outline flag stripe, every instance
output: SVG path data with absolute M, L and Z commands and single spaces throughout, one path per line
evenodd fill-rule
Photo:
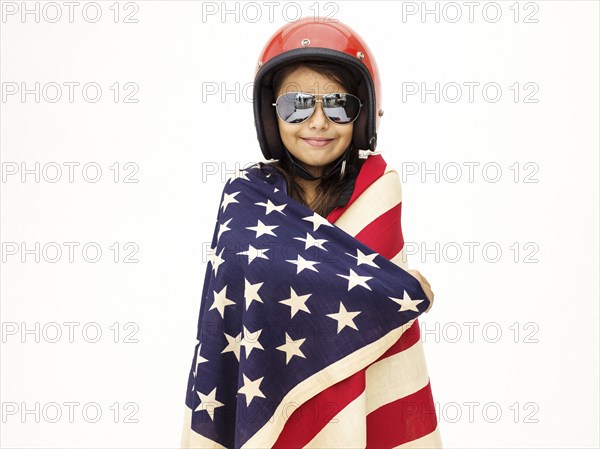
M 408 396 L 392 402 L 374 411 L 367 416 L 367 449 L 372 448 L 382 449 L 391 448 L 404 443 L 418 439 L 434 431 L 437 427 L 437 422 L 434 405 L 431 394 L 430 382 L 425 387 Z

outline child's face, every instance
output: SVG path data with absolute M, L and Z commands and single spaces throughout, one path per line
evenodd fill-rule
M 319 102 L 312 116 L 304 122 L 299 124 L 290 124 L 278 118 L 279 131 L 283 143 L 292 155 L 299 159 L 305 168 L 315 176 L 320 176 L 324 166 L 332 162 L 341 156 L 352 140 L 353 124 L 338 124 L 331 121 L 326 117 Z M 294 91 L 316 94 L 341 93 L 348 92 L 343 87 L 334 81 L 321 75 L 317 72 L 304 68 L 299 68 L 285 77 L 280 88 L 276 94 L 276 98 L 283 93 Z M 332 139 L 324 145 L 318 146 L 310 141 L 311 136 Z

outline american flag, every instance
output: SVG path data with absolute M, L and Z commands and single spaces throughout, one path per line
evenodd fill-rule
M 344 448 L 441 447 L 433 401 L 419 334 L 417 317 L 430 305 L 418 281 L 401 267 L 403 240 L 400 224 L 401 194 L 398 174 L 378 155 L 365 160 L 349 203 L 324 218 L 286 195 L 285 180 L 268 166 L 258 164 L 240 171 L 226 183 L 221 198 L 201 299 L 197 336 L 186 396 L 182 448 Z

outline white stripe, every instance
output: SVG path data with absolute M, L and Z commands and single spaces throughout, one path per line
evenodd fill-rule
M 416 448 L 432 448 L 439 449 L 443 448 L 440 434 L 438 425 L 435 430 L 428 434 L 422 437 L 417 439 L 400 445 L 395 447 L 394 449 L 403 448 L 401 449 Z
M 335 222 L 335 226 L 339 227 L 350 235 L 355 236 L 363 229 L 381 215 L 399 204 L 402 200 L 402 189 L 399 174 L 394 170 L 389 170 L 369 186 L 348 208 Z
M 353 448 L 364 449 L 366 445 L 365 390 L 363 393 L 350 403 L 331 420 L 304 448 L 340 448 L 338 449 Z

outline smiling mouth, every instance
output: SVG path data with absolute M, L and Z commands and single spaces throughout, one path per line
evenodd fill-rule
M 316 147 L 323 147 L 327 145 L 333 141 L 335 139 L 318 139 L 302 138 L 302 140 L 306 142 L 309 146 Z

